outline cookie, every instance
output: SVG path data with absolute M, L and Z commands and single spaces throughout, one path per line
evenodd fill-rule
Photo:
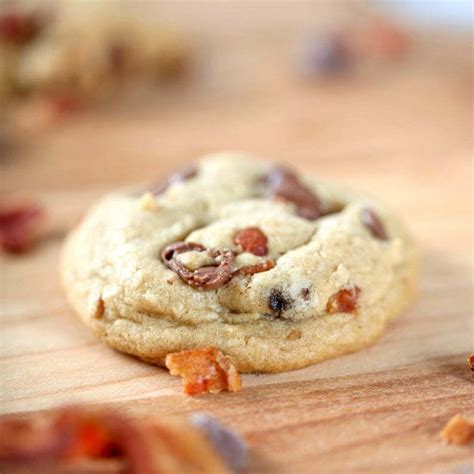
M 167 354 L 196 347 L 213 346 L 232 358 L 238 370 L 246 372 L 278 372 L 302 367 L 362 348 L 374 342 L 389 321 L 409 303 L 415 292 L 417 259 L 415 245 L 400 222 L 380 203 L 343 187 L 318 181 L 285 167 L 257 161 L 236 153 L 223 153 L 207 157 L 141 192 L 119 192 L 107 196 L 93 208 L 67 238 L 62 255 L 62 277 L 69 300 L 86 325 L 108 345 L 152 363 L 162 365 Z
M 186 71 L 190 62 L 190 45 L 186 38 L 169 24 L 155 18 L 151 20 L 131 9 L 117 10 L 104 2 L 82 4 L 71 2 L 52 9 L 35 3 L 28 7 L 13 4 L 0 13 L 0 100 L 36 92 L 53 98 L 63 94 L 97 100 L 113 93 L 132 78 L 139 86 L 146 82 L 153 84 L 160 80 L 179 79 Z

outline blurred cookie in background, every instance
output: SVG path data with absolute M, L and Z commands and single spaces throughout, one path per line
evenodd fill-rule
M 27 3 L 0 3 L 0 102 L 17 102 L 21 99 L 35 97 L 53 101 L 53 109 L 59 109 L 54 104 L 66 102 L 75 106 L 58 107 L 64 112 L 77 111 L 77 104 L 112 97 L 127 84 L 135 87 L 139 84 L 149 86 L 179 79 L 189 70 L 191 53 L 190 43 L 182 34 L 161 20 L 153 10 L 148 16 L 126 4 L 107 3 L 93 4 L 67 2 L 59 4 Z

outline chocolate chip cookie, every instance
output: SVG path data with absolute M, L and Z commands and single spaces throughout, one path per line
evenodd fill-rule
M 372 343 L 382 332 L 387 323 L 407 305 L 415 293 L 417 258 L 414 244 L 402 225 L 382 204 L 343 187 L 318 181 L 284 166 L 260 162 L 239 154 L 224 153 L 208 157 L 139 192 L 120 192 L 107 196 L 94 207 L 67 238 L 62 257 L 62 275 L 68 298 L 85 323 L 108 345 L 152 363 L 163 365 L 167 353 L 213 345 L 232 358 L 238 370 L 248 372 L 277 372 L 298 368 L 362 348 Z

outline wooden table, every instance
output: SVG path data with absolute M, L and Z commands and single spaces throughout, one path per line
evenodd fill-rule
M 87 113 L 48 129 L 32 133 L 1 160 L 4 197 L 26 196 L 43 202 L 49 214 L 48 233 L 33 253 L 20 257 L 1 257 L 1 412 L 27 412 L 73 402 L 113 405 L 133 413 L 178 414 L 199 410 L 208 410 L 247 437 L 252 450 L 251 472 L 458 472 L 473 465 L 473 447 L 446 446 L 439 440 L 440 429 L 454 413 L 474 415 L 472 378 L 465 357 L 473 351 L 472 252 L 472 63 L 464 56 L 471 46 L 467 39 L 445 41 L 438 36 L 416 42 L 413 53 L 402 63 L 380 65 L 354 78 L 325 84 L 300 84 L 293 74 L 289 60 L 296 22 L 281 34 L 259 34 L 260 28 L 243 36 L 220 29 L 220 42 L 210 41 L 211 33 L 203 34 L 196 76 L 192 83 L 159 91 L 144 104 L 135 98 Z M 275 375 L 244 375 L 244 389 L 240 393 L 184 397 L 180 381 L 166 372 L 104 347 L 78 322 L 64 299 L 56 267 L 63 235 L 92 201 L 107 191 L 123 184 L 157 178 L 184 162 L 205 153 L 224 149 L 241 149 L 270 160 L 286 161 L 321 178 L 338 180 L 380 196 L 406 219 L 423 252 L 420 294 L 415 304 L 390 326 L 376 346 L 301 370 Z M 216 13 L 231 25 L 232 15 L 224 7 Z

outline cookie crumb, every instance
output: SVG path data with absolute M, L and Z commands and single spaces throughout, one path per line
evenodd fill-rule
M 457 414 L 450 419 L 442 430 L 440 435 L 445 443 L 450 444 L 464 445 L 474 441 L 474 419 L 464 417 L 459 414 Z
M 216 348 L 212 347 L 206 347 L 204 348 L 192 349 L 179 352 L 171 353 L 166 356 L 165 364 L 172 375 L 178 375 L 182 377 L 183 382 L 184 392 L 189 395 L 194 395 L 206 393 L 217 393 L 223 391 L 239 391 L 241 388 L 241 379 L 230 357 L 226 356 Z
M 474 373 L 474 354 L 471 354 L 467 359 L 468 363 L 470 366 L 471 371 L 473 371 Z
M 159 207 L 153 195 L 149 191 L 141 196 L 139 203 L 140 208 L 145 211 L 155 211 L 159 209 Z

